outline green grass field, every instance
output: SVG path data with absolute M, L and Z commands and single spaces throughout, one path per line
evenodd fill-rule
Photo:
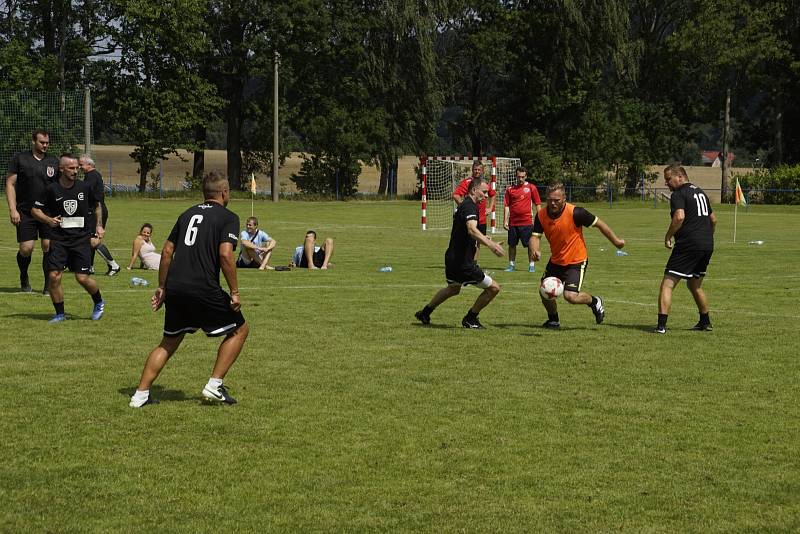
M 240 404 L 231 407 L 202 405 L 200 392 L 209 375 L 218 341 L 189 335 L 152 390 L 162 403 L 135 411 L 127 406 L 147 353 L 159 342 L 164 312 L 149 311 L 151 288 L 129 287 L 133 274 L 156 282 L 155 272 L 123 272 L 116 278 L 97 276 L 108 306 L 104 319 L 90 322 L 91 299 L 65 274 L 67 323 L 47 325 L 53 310 L 48 297 L 19 293 L 13 229 L 8 222 L 0 235 L 2 360 L 0 414 L 3 460 L 0 464 L 0 532 L 519 531 L 750 531 L 795 532 L 800 529 L 800 414 L 797 358 L 800 209 L 759 205 L 739 214 L 737 244 L 732 244 L 733 209 L 718 206 L 717 246 L 705 286 L 711 305 L 714 332 L 691 332 L 697 313 L 685 285 L 676 292 L 666 337 L 648 333 L 655 323 L 657 291 L 667 254 L 662 244 L 669 210 L 636 203 L 587 206 L 627 240 L 630 257 L 618 257 L 596 229 L 586 230 L 591 262 L 584 288 L 605 298 L 607 321 L 598 327 L 587 307 L 560 304 L 562 331 L 547 331 L 538 326 L 547 318 L 536 293 L 539 274 L 502 272 L 506 262 L 484 253 L 482 266 L 503 285 L 500 295 L 481 315 L 485 331 L 465 331 L 458 325 L 479 291 L 470 287 L 435 311 L 432 327 L 420 327 L 412 316 L 443 284 L 443 255 L 449 232 L 420 232 L 418 204 L 409 202 L 256 203 L 255 213 L 279 245 L 273 263 L 286 263 L 308 228 L 336 239 L 335 269 L 327 272 L 240 272 L 241 295 L 251 332 L 243 353 L 225 381 Z M 188 201 L 109 200 L 108 245 L 123 265 L 129 258 L 131 240 L 145 220 L 155 226 L 154 241 L 161 243 Z M 237 200 L 229 206 L 245 219 L 251 203 Z M 38 249 L 31 269 L 35 289 L 40 283 Z M 377 272 L 384 263 L 394 266 L 391 273 Z

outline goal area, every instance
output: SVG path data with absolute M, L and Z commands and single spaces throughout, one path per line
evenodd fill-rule
M 90 153 L 92 141 L 91 108 L 91 95 L 89 89 L 83 89 L 51 92 L 26 90 L 12 91 L 0 91 L 0 187 L 4 191 L 9 163 L 16 153 L 31 149 L 31 136 L 34 129 L 43 128 L 50 133 L 50 146 L 47 154 L 58 157 L 62 152 L 70 151 Z
M 457 207 L 452 197 L 453 192 L 460 182 L 471 175 L 472 166 L 476 161 L 484 164 L 484 178 L 489 182 L 490 188 L 497 193 L 494 209 L 487 214 L 488 231 L 495 234 L 497 223 L 496 211 L 503 211 L 503 196 L 507 187 L 515 182 L 516 168 L 521 165 L 521 159 L 510 157 L 434 156 L 421 156 L 420 161 L 422 192 L 422 211 L 421 222 L 422 230 L 450 228 L 454 211 Z

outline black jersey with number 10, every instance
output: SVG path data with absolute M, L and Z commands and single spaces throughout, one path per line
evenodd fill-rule
M 205 292 L 220 291 L 220 261 L 219 248 L 222 243 L 231 243 L 235 249 L 238 241 L 239 217 L 217 202 L 207 202 L 191 207 L 180 215 L 168 238 L 175 247 L 166 282 L 166 290 L 172 294 L 197 295 Z
M 671 194 L 670 211 L 671 216 L 679 209 L 683 209 L 685 218 L 681 227 L 675 235 L 675 246 L 685 250 L 713 250 L 713 230 L 710 216 L 713 211 L 708 197 L 700 187 L 690 183 L 686 183 Z

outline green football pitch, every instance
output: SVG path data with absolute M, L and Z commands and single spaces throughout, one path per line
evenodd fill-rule
M 800 408 L 798 344 L 800 259 L 800 209 L 761 205 L 739 213 L 737 243 L 733 244 L 733 210 L 718 206 L 717 246 L 704 287 L 710 300 L 714 332 L 692 332 L 697 312 L 684 284 L 676 290 L 667 336 L 654 335 L 657 290 L 668 253 L 661 244 L 669 217 L 667 206 L 635 203 L 586 205 L 626 240 L 629 256 L 619 257 L 595 228 L 584 231 L 591 258 L 584 289 L 605 298 L 606 322 L 596 326 L 589 308 L 560 303 L 561 331 L 542 330 L 546 315 L 537 296 L 539 273 L 504 273 L 505 260 L 482 253 L 482 267 L 501 283 L 502 293 L 481 313 L 484 331 L 465 331 L 459 321 L 479 292 L 469 287 L 436 310 L 431 327 L 422 327 L 412 317 L 444 283 L 443 258 L 449 231 L 420 231 L 418 203 L 357 201 L 344 203 L 256 202 L 255 211 L 263 228 L 279 242 L 272 264 L 286 264 L 308 228 L 336 241 L 333 271 L 239 272 L 243 311 L 252 331 L 243 352 L 225 380 L 239 405 L 205 406 L 199 394 L 210 373 L 218 340 L 189 335 L 152 389 L 162 403 L 135 411 L 127 406 L 147 354 L 160 340 L 163 312 L 153 313 L 148 304 L 157 273 L 123 270 L 118 277 L 96 276 L 108 306 L 101 322 L 90 321 L 91 301 L 68 273 L 65 277 L 67 323 L 47 325 L 53 309 L 47 296 L 19 293 L 13 228 L 7 223 L 0 235 L 1 360 L 0 433 L 2 437 L 0 532 L 412 531 L 798 531 L 800 527 Z M 107 244 L 123 266 L 141 222 L 154 224 L 154 241 L 160 245 L 189 200 L 138 200 L 111 199 Z M 252 206 L 242 199 L 229 206 L 244 220 Z M 35 290 L 41 284 L 38 249 L 31 270 Z M 149 279 L 150 288 L 130 287 L 131 275 Z

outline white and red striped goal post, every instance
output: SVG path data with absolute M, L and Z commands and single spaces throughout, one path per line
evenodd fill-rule
M 491 165 L 490 178 L 490 188 L 497 194 L 497 156 L 482 157 L 466 155 L 468 156 L 420 156 L 421 182 L 422 186 L 421 195 L 421 226 L 422 230 L 427 230 L 427 163 L 432 160 L 441 161 L 478 162 Z M 493 205 L 491 212 L 490 222 L 491 233 L 496 233 L 496 205 Z

